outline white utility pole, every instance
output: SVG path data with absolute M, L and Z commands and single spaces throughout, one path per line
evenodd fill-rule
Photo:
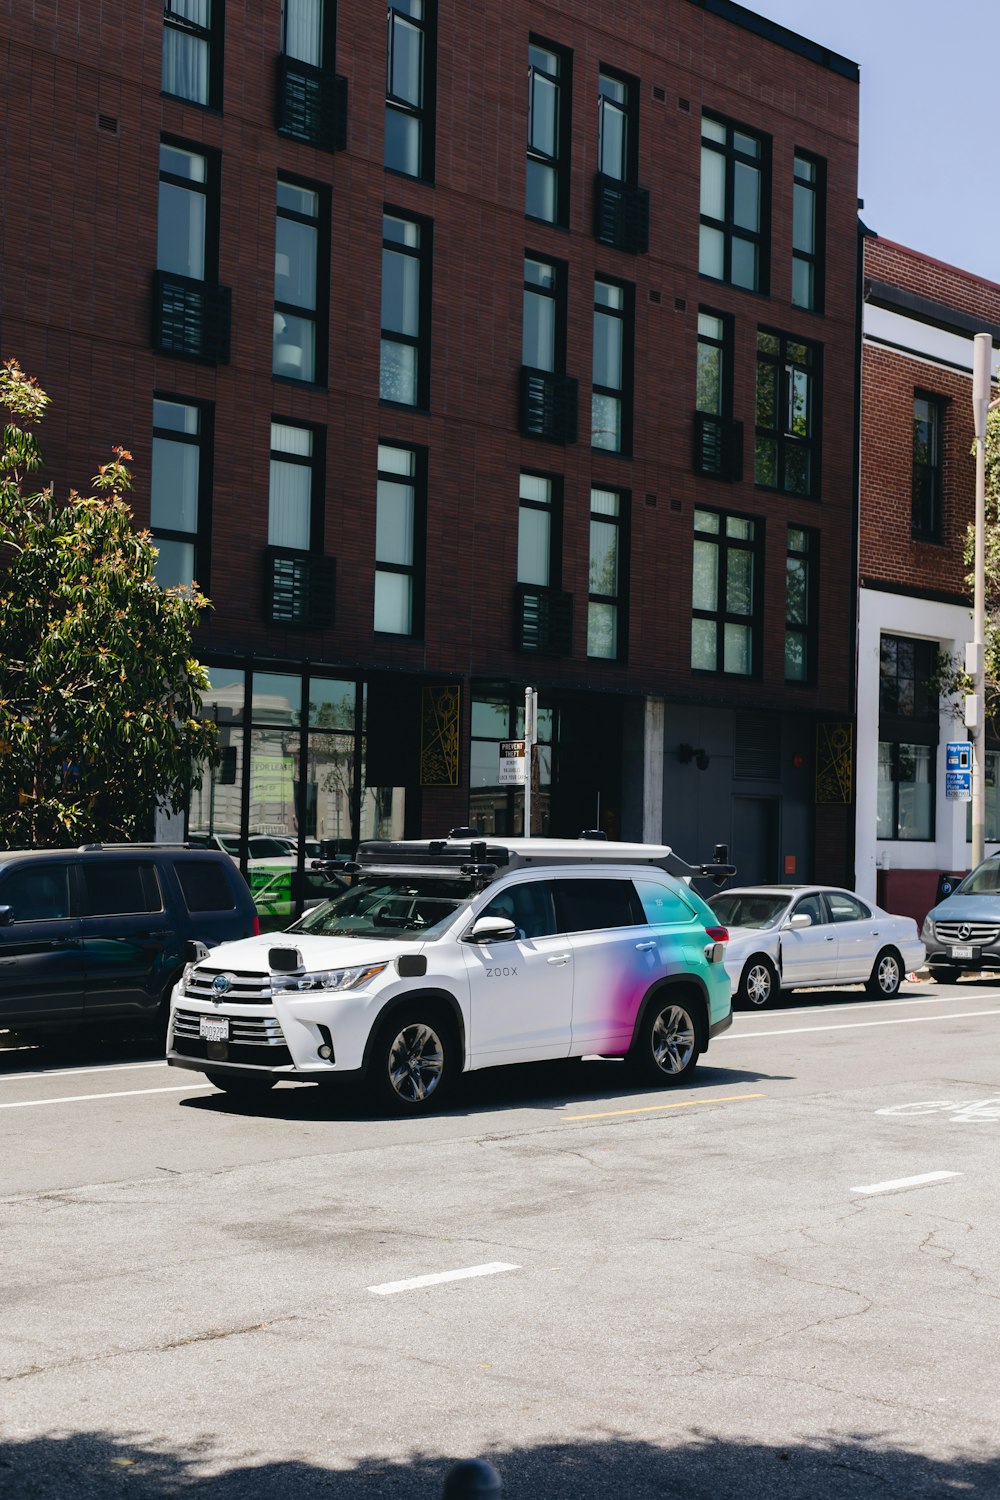
M 534 746 L 537 735 L 537 692 L 529 686 L 525 691 L 524 726 L 525 761 L 524 810 L 524 837 L 531 838 L 531 806 L 534 757 Z
M 987 333 L 978 333 L 974 339 L 973 374 L 973 405 L 975 429 L 976 473 L 973 642 L 967 652 L 967 670 L 973 678 L 973 694 L 966 698 L 965 712 L 966 726 L 972 731 L 973 749 L 972 805 L 972 868 L 983 861 L 985 850 L 985 709 L 984 657 L 985 635 L 985 440 L 991 390 L 992 337 Z

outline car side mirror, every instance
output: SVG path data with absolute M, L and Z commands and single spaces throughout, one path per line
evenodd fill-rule
M 794 913 L 787 921 L 786 926 L 790 929 L 797 930 L 807 928 L 813 925 L 811 915 L 804 913 Z
M 0 905 L 0 927 L 11 925 L 14 919 L 13 909 L 8 905 Z
M 476 920 L 464 941 L 479 944 L 487 944 L 516 940 L 518 933 L 517 926 L 507 918 L 492 916 L 482 916 Z

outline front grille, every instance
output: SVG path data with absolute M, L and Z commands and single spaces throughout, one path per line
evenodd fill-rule
M 279 1021 L 274 1016 L 250 1017 L 228 1015 L 230 1032 L 227 1044 L 210 1043 L 200 1036 L 201 1014 L 178 1009 L 173 1016 L 173 1049 L 182 1056 L 206 1060 L 274 1067 L 290 1065 L 292 1061 Z M 217 1049 L 210 1055 L 208 1048 Z
M 1000 925 L 993 923 L 949 921 L 950 922 L 934 922 L 934 929 L 937 940 L 944 943 L 961 945 L 992 946 L 1000 934 Z
M 270 975 L 201 965 L 191 972 L 185 986 L 185 997 L 217 1004 L 222 1000 L 240 1004 L 270 1004 L 272 999 Z M 216 977 L 225 974 L 231 985 L 222 995 L 212 990 L 212 984 Z

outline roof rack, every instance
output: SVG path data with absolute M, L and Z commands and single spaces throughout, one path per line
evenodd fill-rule
M 495 842 L 484 839 L 449 838 L 425 840 L 376 840 L 360 843 L 356 858 L 362 874 L 437 873 L 487 879 L 502 871 L 550 866 L 570 866 L 584 861 L 608 865 L 642 865 L 656 867 L 682 878 L 710 877 L 720 883 L 737 872 L 728 861 L 728 847 L 717 844 L 713 861 L 697 865 L 688 864 L 668 846 L 594 839 L 592 835 L 575 839 L 524 838 Z
M 76 852 L 92 852 L 104 850 L 165 849 L 184 849 L 189 850 L 196 849 L 200 852 L 205 852 L 203 846 L 194 845 L 189 842 L 128 841 L 119 843 L 95 842 L 87 843 L 77 846 Z

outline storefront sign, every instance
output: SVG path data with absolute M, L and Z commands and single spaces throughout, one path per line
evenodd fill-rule
M 500 741 L 499 746 L 499 765 L 498 784 L 502 786 L 524 785 L 526 778 L 525 740 L 515 740 L 513 741 Z

